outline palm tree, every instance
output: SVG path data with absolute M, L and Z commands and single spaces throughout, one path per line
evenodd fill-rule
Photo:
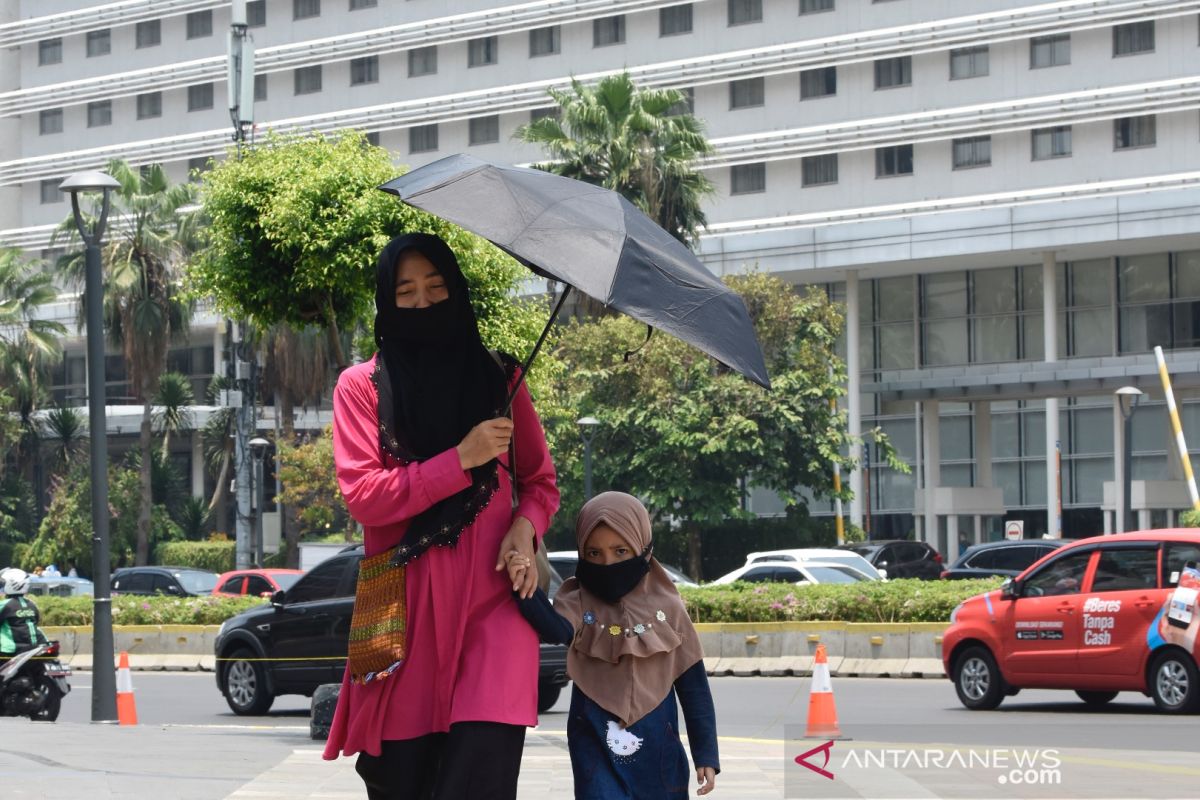
M 638 88 L 626 73 L 605 77 L 593 88 L 573 79 L 570 90 L 548 90 L 558 108 L 559 116 L 545 116 L 518 129 L 515 137 L 544 148 L 552 161 L 537 167 L 611 189 L 626 197 L 677 239 L 689 245 L 707 221 L 701 203 L 715 188 L 695 167 L 698 159 L 713 152 L 695 115 L 682 110 L 688 98 L 677 89 Z
M 50 460 L 54 471 L 64 475 L 69 469 L 78 455 L 82 453 L 88 439 L 87 422 L 81 413 L 73 409 L 60 406 L 50 410 L 43 419 L 42 424 L 44 432 L 43 438 L 51 442 Z
M 121 186 L 113 191 L 109 238 L 102 253 L 106 276 L 104 291 L 104 317 L 109 341 L 123 351 L 132 389 L 144 405 L 139 441 L 141 490 L 141 505 L 137 525 L 136 565 L 146 564 L 149 557 L 152 493 L 152 426 L 153 398 L 165 366 L 168 344 L 185 337 L 192 307 L 180 297 L 181 268 L 200 245 L 199 213 L 189 209 L 198 203 L 198 186 L 188 183 L 170 185 L 160 164 L 136 169 L 121 160 L 110 161 L 107 171 Z M 67 260 L 77 277 L 83 261 L 81 250 Z M 59 227 L 70 239 L 75 224 L 70 218 Z
M 17 454 L 17 462 L 27 464 L 32 474 L 40 472 L 39 432 L 34 416 L 46 396 L 46 372 L 61 359 L 61 338 L 67 330 L 59 321 L 40 319 L 42 307 L 56 300 L 58 293 L 49 274 L 43 271 L 41 261 L 24 259 L 20 250 L 13 248 L 0 248 L 0 385 L 6 388 L 20 423 Z
M 156 393 L 153 402 L 158 409 L 154 415 L 155 426 L 164 434 L 161 457 L 164 461 L 168 458 L 171 434 L 190 428 L 192 419 L 190 408 L 194 403 L 194 394 L 190 379 L 185 375 L 175 372 L 167 372 L 160 376 Z

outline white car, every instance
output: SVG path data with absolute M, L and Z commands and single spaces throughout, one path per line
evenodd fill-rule
M 578 561 L 578 553 L 574 551 L 552 551 L 546 554 L 551 564 L 563 579 L 574 576 L 576 565 Z M 675 585 L 693 587 L 699 585 L 676 568 L 659 562 Z
M 869 580 L 887 579 L 887 571 L 877 568 L 859 554 L 843 550 L 820 548 L 803 548 L 801 549 L 784 549 L 749 553 L 746 558 L 746 565 L 768 562 L 803 563 L 810 562 L 821 562 L 844 565 L 860 572 Z
M 729 584 L 736 581 L 755 582 L 785 582 L 803 585 L 812 584 L 839 584 L 863 582 L 873 580 L 856 569 L 842 564 L 812 561 L 800 563 L 790 563 L 765 561 L 758 563 L 745 565 L 713 581 L 711 585 Z

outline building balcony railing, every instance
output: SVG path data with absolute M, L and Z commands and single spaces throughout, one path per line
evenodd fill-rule
M 868 61 L 1110 26 L 1128 22 L 1175 17 L 1200 12 L 1200 0 L 1074 0 L 1070 2 L 1035 5 L 979 15 L 936 20 L 902 27 L 873 30 L 630 68 L 636 79 L 651 85 L 692 86 Z M 270 73 L 354 58 L 592 19 L 620 13 L 633 13 L 678 4 L 678 0 L 548 0 L 544 2 L 429 20 L 262 49 L 256 55 L 256 72 Z M 226 76 L 226 57 L 214 57 L 64 83 L 32 87 L 0 95 L 0 116 L 11 116 L 40 110 L 224 80 Z M 507 86 L 490 89 L 501 99 L 518 87 Z
M 0 49 L 38 42 L 43 39 L 70 35 L 148 20 L 165 18 L 203 10 L 230 7 L 230 0 L 126 0 L 121 2 L 103 4 L 56 14 L 28 18 L 0 26 Z

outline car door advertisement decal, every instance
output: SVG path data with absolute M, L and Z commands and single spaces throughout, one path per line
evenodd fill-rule
M 1150 637 L 1149 643 L 1152 648 L 1166 644 L 1176 644 L 1197 656 L 1197 634 L 1200 629 L 1200 570 L 1193 564 L 1188 564 L 1181 572 L 1177 585 L 1159 616 L 1156 628 L 1157 636 Z
M 1112 633 L 1115 628 L 1116 616 L 1121 610 L 1122 600 L 1107 600 L 1096 597 L 1090 597 L 1083 603 L 1083 646 L 1108 646 L 1112 644 Z
M 1015 623 L 1016 630 L 1015 635 L 1017 640 L 1063 640 L 1063 620 L 1032 620 L 1030 621 L 1019 621 Z

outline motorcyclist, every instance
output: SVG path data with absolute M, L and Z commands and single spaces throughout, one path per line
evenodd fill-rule
M 38 626 L 40 615 L 36 605 L 25 596 L 29 585 L 29 576 L 22 569 L 10 568 L 0 572 L 0 579 L 3 583 L 4 602 L 0 607 L 0 659 L 7 659 L 48 641 Z

